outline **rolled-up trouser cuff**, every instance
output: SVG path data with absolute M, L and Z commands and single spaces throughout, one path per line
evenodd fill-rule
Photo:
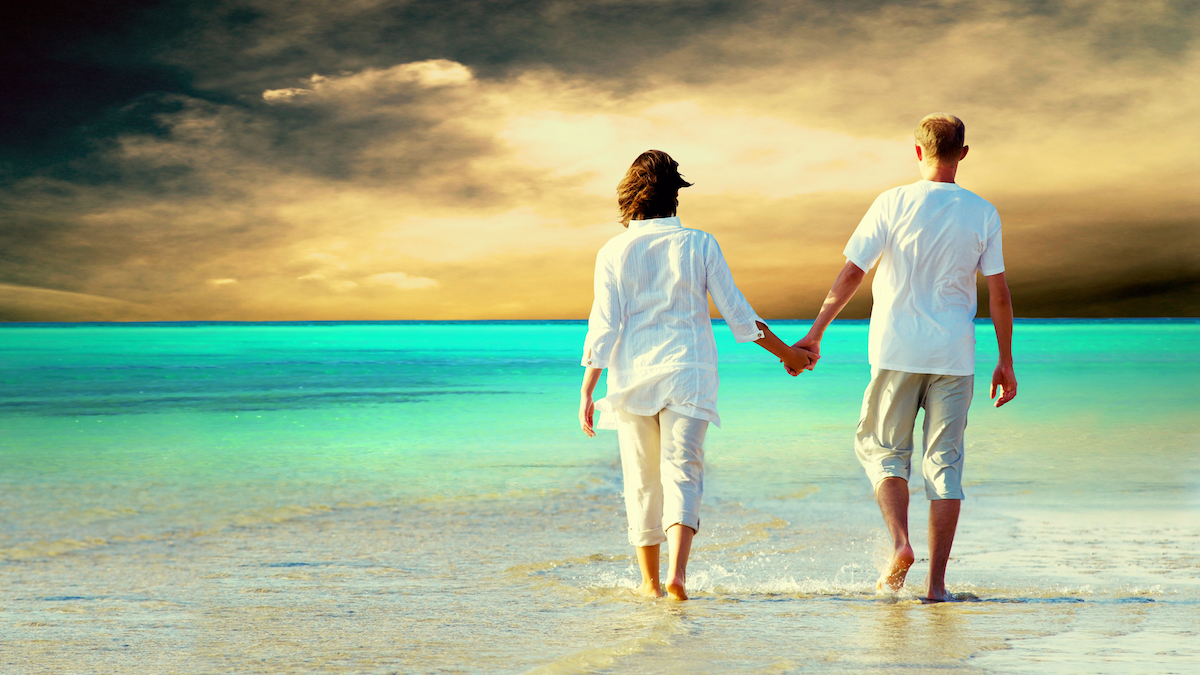
M 955 486 L 961 485 L 959 480 L 946 481 L 939 476 L 939 480 L 925 480 L 925 493 L 928 500 L 965 500 L 965 495 L 960 486 L 956 488 L 947 486 L 947 482 Z M 876 494 L 882 481 L 888 478 L 899 478 L 909 483 L 910 477 L 907 467 L 894 467 L 873 465 L 869 466 L 864 465 L 869 478 L 873 484 L 873 490 Z
M 883 467 L 885 468 L 875 467 L 866 467 L 868 478 L 872 481 L 874 492 L 878 492 L 881 483 L 888 478 L 899 478 L 903 480 L 907 483 L 909 479 L 908 473 L 898 469 Z
M 926 489 L 926 496 L 929 501 L 944 500 L 965 500 L 965 495 L 961 488 L 956 491 L 952 490 L 937 490 L 933 488 L 927 482 Z
M 680 524 L 689 527 L 695 532 L 699 532 L 700 526 L 700 520 L 698 514 L 690 513 L 677 514 L 675 517 L 664 517 L 663 522 L 663 530 L 669 530 L 673 525 Z
M 667 540 L 663 528 L 660 527 L 644 531 L 634 531 L 631 527 L 628 531 L 628 536 L 630 544 L 636 547 L 656 546 Z

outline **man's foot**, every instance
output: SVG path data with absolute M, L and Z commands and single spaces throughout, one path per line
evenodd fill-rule
M 673 600 L 680 601 L 684 601 L 688 600 L 683 579 L 672 579 L 667 585 L 667 595 Z
M 926 593 L 921 599 L 923 603 L 930 603 L 953 602 L 959 600 L 956 596 L 946 590 L 944 584 L 934 587 L 931 586 L 928 579 L 926 579 Z
M 637 594 L 647 597 L 654 598 L 659 598 L 663 596 L 663 593 L 657 583 L 643 583 L 636 591 Z
M 910 545 L 906 544 L 901 548 L 896 550 L 887 570 L 882 574 L 877 582 L 877 591 L 884 592 L 897 592 L 904 586 L 907 573 L 915 560 L 913 550 Z

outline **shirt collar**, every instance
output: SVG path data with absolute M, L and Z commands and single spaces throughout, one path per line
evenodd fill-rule
M 671 217 L 647 219 L 643 220 L 629 220 L 629 230 L 645 228 L 682 228 L 680 220 L 676 215 Z
M 929 188 L 940 189 L 963 189 L 955 182 L 949 182 L 931 181 L 923 179 L 919 182 Z

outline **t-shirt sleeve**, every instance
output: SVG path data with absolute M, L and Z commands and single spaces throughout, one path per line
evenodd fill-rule
M 1001 224 L 998 214 L 993 212 L 988 224 L 985 247 L 979 262 L 979 270 L 985 276 L 990 276 L 1002 273 L 1005 269 L 1003 258 L 1003 250 Z
M 843 252 L 847 259 L 864 271 L 869 271 L 879 260 L 886 244 L 889 218 L 887 193 L 879 195 L 863 217 L 847 244 Z

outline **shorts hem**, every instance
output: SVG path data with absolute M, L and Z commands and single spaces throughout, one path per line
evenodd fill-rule
M 927 489 L 926 492 L 926 496 L 929 501 L 954 500 L 962 501 L 966 498 L 962 491 L 955 493 L 948 493 L 944 495 L 940 495 Z
M 884 472 L 869 472 L 868 477 L 872 480 L 873 486 L 873 491 L 877 493 L 880 484 L 887 478 L 898 478 L 903 480 L 908 484 L 910 476 Z

